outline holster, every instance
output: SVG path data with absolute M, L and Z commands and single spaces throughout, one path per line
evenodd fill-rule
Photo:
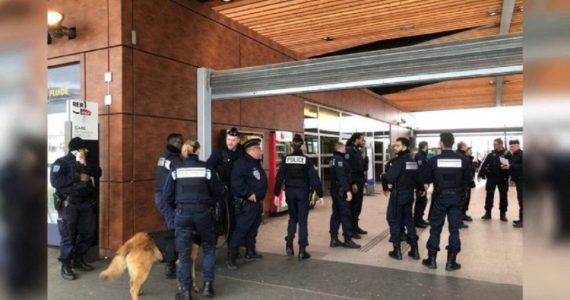
M 236 214 L 240 213 L 246 200 L 244 198 L 240 197 L 234 197 L 233 200 L 235 201 L 233 201 L 235 212 Z
M 64 203 L 66 199 L 66 197 L 57 192 L 54 192 L 53 196 L 54 204 L 54 209 L 55 207 L 56 211 L 60 211 L 64 206 Z

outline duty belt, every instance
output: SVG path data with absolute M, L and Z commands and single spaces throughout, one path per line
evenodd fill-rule
M 212 205 L 205 204 L 187 203 L 177 203 L 176 206 L 178 208 L 183 208 L 181 209 L 188 208 L 203 208 L 208 209 L 214 206 Z
M 88 201 L 90 199 L 86 197 L 79 197 L 67 196 L 65 200 L 66 201 L 69 203 L 74 204 L 80 204 Z

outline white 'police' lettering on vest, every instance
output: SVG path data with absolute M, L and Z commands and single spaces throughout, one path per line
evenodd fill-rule
M 406 170 L 417 170 L 418 168 L 418 164 L 415 162 L 406 162 Z
M 302 156 L 288 156 L 285 163 L 288 164 L 306 164 L 306 157 Z
M 462 165 L 462 161 L 459 159 L 438 159 L 437 162 L 437 167 L 440 168 L 461 168 Z
M 176 169 L 176 177 L 179 178 L 206 178 L 210 179 L 211 174 L 210 170 L 209 170 L 205 168 L 178 168 L 180 169 Z

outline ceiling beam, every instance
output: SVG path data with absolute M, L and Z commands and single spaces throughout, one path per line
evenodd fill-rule
M 510 34 L 436 44 L 420 45 L 329 57 L 220 71 L 212 71 L 211 76 L 212 100 L 250 98 L 254 97 L 328 91 L 335 90 L 388 86 L 468 78 L 517 74 L 522 73 L 522 34 Z
M 516 0 L 503 0 L 503 5 L 501 17 L 500 30 L 500 34 L 507 34 L 509 33 L 513 17 Z M 502 98 L 504 82 L 503 76 L 498 76 L 496 79 L 496 95 L 495 100 L 497 108 L 498 107 L 502 106 Z

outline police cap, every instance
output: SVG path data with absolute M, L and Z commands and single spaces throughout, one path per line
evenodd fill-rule
M 511 140 L 509 141 L 509 145 L 518 144 L 520 144 L 518 139 L 513 139 L 515 140 Z
M 248 148 L 256 146 L 260 146 L 261 140 L 256 138 L 255 139 L 251 139 L 247 141 L 243 144 L 244 149 L 248 149 Z

